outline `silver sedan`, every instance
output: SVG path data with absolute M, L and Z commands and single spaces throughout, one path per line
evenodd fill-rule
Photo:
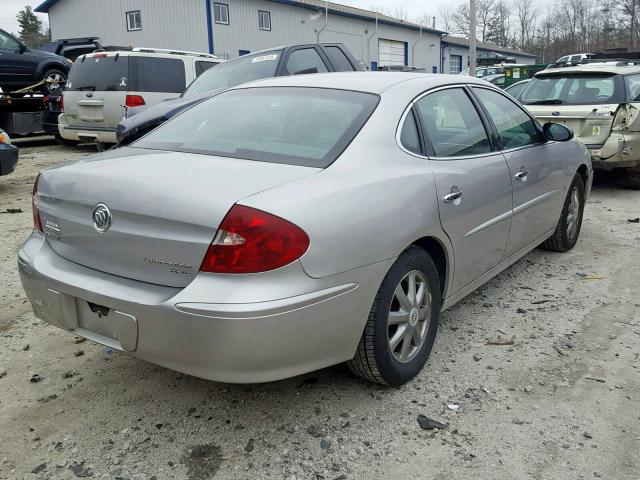
M 486 82 L 468 77 L 401 73 L 337 73 L 270 79 L 235 87 L 184 112 L 129 147 L 114 150 L 42 171 L 33 188 L 34 229 L 17 254 L 21 280 L 36 314 L 50 324 L 157 364 L 204 378 L 227 382 L 264 382 L 289 377 L 345 361 L 358 376 L 394 387 L 408 381 L 422 369 L 434 344 L 440 313 L 541 244 L 552 250 L 567 251 L 576 244 L 593 173 L 588 153 L 563 125 L 541 125 L 507 95 Z

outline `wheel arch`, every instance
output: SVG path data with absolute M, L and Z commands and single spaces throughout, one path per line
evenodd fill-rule
M 57 69 L 63 72 L 68 76 L 69 72 L 69 68 L 65 65 L 60 62 L 54 61 L 50 59 L 46 59 L 37 67 L 35 78 L 41 80 L 45 72 L 50 69 Z
M 424 236 L 412 242 L 410 246 L 416 246 L 421 248 L 429 254 L 433 260 L 437 269 L 440 282 L 440 288 L 443 301 L 446 297 L 447 287 L 449 284 L 449 278 L 453 270 L 453 258 L 446 246 L 441 240 L 433 236 Z

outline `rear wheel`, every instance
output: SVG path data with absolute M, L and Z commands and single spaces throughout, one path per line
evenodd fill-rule
M 626 181 L 627 187 L 634 189 L 640 189 L 640 166 L 636 167 L 626 169 Z
M 577 242 L 580 233 L 585 202 L 585 187 L 583 179 L 579 174 L 575 174 L 564 204 L 561 215 L 553 235 L 543 243 L 543 247 L 552 251 L 565 252 L 572 249 Z
M 56 142 L 61 145 L 66 146 L 73 147 L 71 146 L 76 146 L 80 143 L 77 141 L 69 140 L 65 139 L 58 134 L 56 134 L 55 137 Z
M 351 370 L 357 375 L 369 381 L 391 386 L 399 386 L 409 381 L 419 373 L 428 359 L 435 340 L 441 307 L 440 285 L 437 270 L 431 257 L 421 248 L 412 246 L 400 255 L 385 277 L 375 299 L 355 356 L 348 364 Z
M 47 93 L 53 93 L 59 91 L 63 88 L 65 83 L 67 79 L 67 74 L 59 69 L 49 69 L 44 72 L 43 79 L 46 83 L 41 88 Z

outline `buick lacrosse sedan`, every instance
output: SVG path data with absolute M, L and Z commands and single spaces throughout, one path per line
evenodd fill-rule
M 540 125 L 510 97 L 487 83 L 470 77 L 397 73 L 341 73 L 270 79 L 236 87 L 197 105 L 158 128 L 132 145 L 47 169 L 36 180 L 33 192 L 34 231 L 17 254 L 21 279 L 36 314 L 52 325 L 157 364 L 204 378 L 227 382 L 260 382 L 286 378 L 345 361 L 358 376 L 394 387 L 408 381 L 422 369 L 434 344 L 440 313 L 539 245 L 561 252 L 573 248 L 579 236 L 584 204 L 591 185 L 592 171 L 588 153 L 563 125 Z

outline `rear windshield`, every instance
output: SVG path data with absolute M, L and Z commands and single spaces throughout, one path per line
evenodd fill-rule
M 624 89 L 620 76 L 600 74 L 577 74 L 573 75 L 553 75 L 535 76 L 529 83 L 521 95 L 521 102 L 528 105 L 565 105 L 585 105 L 616 103 L 624 103 Z
M 240 84 L 259 79 L 275 76 L 276 70 L 281 54 L 280 50 L 252 55 L 247 55 L 219 65 L 215 69 L 206 71 L 191 84 L 185 92 L 183 96 L 188 97 L 208 92 L 230 88 Z
M 88 55 L 78 59 L 71 69 L 66 87 L 67 90 L 124 91 L 180 93 L 185 89 L 186 83 L 184 63 L 179 59 L 156 57 L 119 55 L 103 56 Z
M 104 56 L 94 57 L 88 55 L 77 60 L 71 68 L 65 90 L 120 91 L 125 91 L 129 89 L 129 63 L 128 56 Z
M 205 154 L 259 161 L 324 168 L 331 164 L 350 143 L 376 107 L 379 96 L 367 93 L 327 89 L 290 87 L 240 89 L 224 92 L 185 111 L 133 144 L 134 147 Z

